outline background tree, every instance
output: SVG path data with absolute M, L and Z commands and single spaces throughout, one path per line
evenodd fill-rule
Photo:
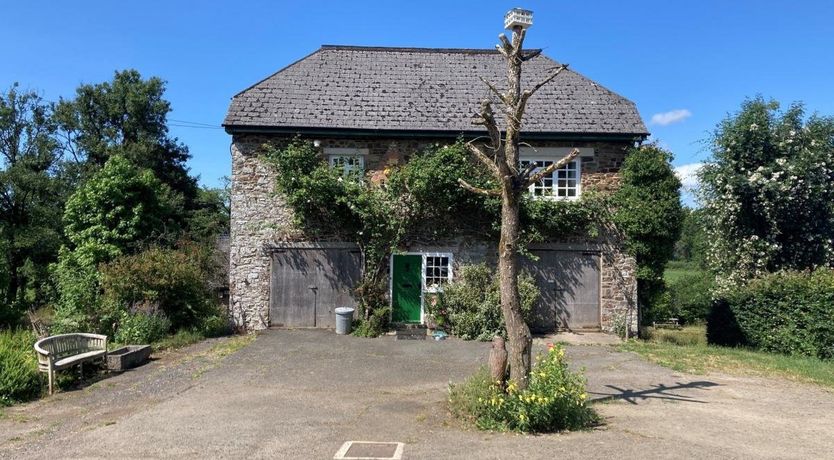
M 622 184 L 612 198 L 617 208 L 611 217 L 617 228 L 625 234 L 625 245 L 628 252 L 635 257 L 637 263 L 638 301 L 643 311 L 643 319 L 647 322 L 657 319 L 653 308 L 658 305 L 665 286 L 663 277 L 666 264 L 673 257 L 675 244 L 679 237 L 684 214 L 680 201 L 680 182 L 671 166 L 672 154 L 654 144 L 649 144 L 632 150 L 628 155 L 620 171 Z
M 77 89 L 75 99 L 61 100 L 57 105 L 55 113 L 64 147 L 79 165 L 79 179 L 83 180 L 104 165 L 110 157 L 117 155 L 126 158 L 138 167 L 150 170 L 175 193 L 181 196 L 186 210 L 193 210 L 198 194 L 196 179 L 189 176 L 186 162 L 190 157 L 187 147 L 168 135 L 167 116 L 171 109 L 170 103 L 164 98 L 165 82 L 156 76 L 145 80 L 137 70 L 116 71 L 112 81 L 95 84 L 83 84 Z
M 522 314 L 518 285 L 520 269 L 518 257 L 521 228 L 519 213 L 522 196 L 528 192 L 528 187 L 572 161 L 580 152 L 575 148 L 567 156 L 547 167 L 537 171 L 534 167 L 520 168 L 519 157 L 519 146 L 522 120 L 528 100 L 539 89 L 552 80 L 568 66 L 563 65 L 555 70 L 551 75 L 530 89 L 522 91 L 521 86 L 522 63 L 539 53 L 524 53 L 522 48 L 526 30 L 518 26 L 513 28 L 512 42 L 504 34 L 498 35 L 501 42 L 496 48 L 506 60 L 508 68 L 507 91 L 501 92 L 492 82 L 484 81 L 501 103 L 505 121 L 505 131 L 502 135 L 497 123 L 490 98 L 482 101 L 476 124 L 483 125 L 489 133 L 489 144 L 472 141 L 466 144 L 468 150 L 489 170 L 498 186 L 494 188 L 476 187 L 461 179 L 460 184 L 464 189 L 483 195 L 501 197 L 501 224 L 498 267 L 502 312 L 505 320 L 508 338 L 508 364 L 510 368 L 510 379 L 521 389 L 527 388 L 531 365 L 532 336 Z
M 0 154 L 2 158 L 2 170 L 0 174 L 0 238 L 3 248 L 4 279 L 2 285 L 4 312 L 0 312 L 0 322 L 9 323 L 16 319 L 22 309 L 39 301 L 44 295 L 42 285 L 46 283 L 46 271 L 48 264 L 54 260 L 62 239 L 60 227 L 64 189 L 56 174 L 60 159 L 58 144 L 54 138 L 55 126 L 51 119 L 51 108 L 35 92 L 20 92 L 16 84 L 0 96 Z
M 705 225 L 705 212 L 703 208 L 685 208 L 680 237 L 675 245 L 674 254 L 674 259 L 679 261 L 690 262 L 701 268 L 706 268 L 706 261 L 707 241 Z
M 834 238 L 834 158 L 834 119 L 815 115 L 806 118 L 802 104 L 795 104 L 780 113 L 778 103 L 757 97 L 743 103 L 740 111 L 719 123 L 712 140 L 713 158 L 700 172 L 702 201 L 704 205 L 709 248 L 708 264 L 716 276 L 719 290 L 743 284 L 766 273 L 784 269 L 805 269 L 820 266 L 830 266 L 834 262 L 832 242 Z
M 199 187 L 194 207 L 187 222 L 188 236 L 198 241 L 213 244 L 215 239 L 220 235 L 228 235 L 230 227 L 230 180 L 225 176 L 222 180 L 222 186 L 217 188 L 207 187 Z

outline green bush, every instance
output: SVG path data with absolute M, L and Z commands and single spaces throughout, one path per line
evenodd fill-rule
M 819 269 L 813 272 L 781 272 L 767 275 L 742 287 L 733 288 L 715 304 L 708 319 L 707 337 L 710 343 L 735 346 L 740 345 L 748 346 L 766 351 L 794 355 L 814 356 L 825 359 L 834 358 L 834 269 Z
M 114 338 L 116 342 L 128 344 L 149 344 L 164 338 L 171 328 L 171 322 L 162 312 L 151 312 L 151 313 L 139 311 L 134 313 L 124 312 L 120 318 L 119 325 Z
M 714 281 L 714 277 L 706 271 L 700 271 L 693 274 L 685 274 L 668 283 L 667 287 L 670 316 L 679 318 L 683 324 L 692 324 L 705 321 L 710 311 L 712 303 L 712 293 Z
M 229 335 L 232 333 L 232 327 L 228 317 L 219 312 L 202 319 L 199 325 L 199 330 L 202 335 L 208 338 Z
M 62 246 L 59 252 L 59 260 L 51 268 L 59 295 L 58 301 L 55 307 L 55 318 L 49 332 L 53 334 L 79 332 L 95 332 L 112 335 L 113 331 L 112 326 L 118 319 L 121 312 L 112 310 L 110 305 L 103 305 L 100 298 L 100 276 L 97 266 L 100 261 L 114 255 L 109 253 L 107 247 L 92 242 L 72 250 Z
M 530 375 L 530 382 L 527 389 L 518 392 L 512 381 L 505 390 L 491 380 L 485 367 L 461 385 L 450 385 L 450 409 L 453 415 L 473 423 L 480 429 L 501 431 L 546 432 L 581 429 L 598 423 L 599 417 L 588 404 L 584 376 L 570 371 L 564 356 L 564 349 L 556 345 L 544 355 L 539 355 Z
M 37 361 L 33 346 L 36 340 L 35 336 L 31 332 L 23 330 L 11 331 L 0 331 L 0 405 L 8 405 L 38 397 L 42 390 L 41 379 L 37 367 Z
M 215 313 L 213 306 L 213 296 L 206 281 L 210 277 L 206 252 L 197 246 L 191 246 L 181 249 L 151 248 L 137 254 L 120 257 L 100 267 L 103 303 L 110 305 L 115 305 L 125 309 L 131 309 L 138 305 L 157 305 L 170 321 L 173 328 L 177 329 L 198 326 L 201 320 Z
M 497 277 L 491 268 L 485 264 L 463 265 L 456 280 L 444 287 L 443 292 L 438 295 L 436 304 L 428 306 L 429 312 L 434 318 L 436 323 L 446 325 L 450 333 L 466 340 L 490 340 L 497 335 L 505 336 L 506 334 L 500 303 L 500 295 Z M 540 293 L 534 279 L 528 274 L 522 273 L 519 279 L 519 288 L 521 299 L 522 313 L 529 325 L 534 306 L 540 297 Z
M 621 185 L 613 196 L 613 223 L 625 235 L 625 245 L 629 254 L 635 257 L 637 265 L 636 275 L 638 286 L 638 303 L 643 311 L 643 323 L 648 324 L 666 314 L 660 306 L 664 300 L 665 285 L 663 279 L 664 266 L 673 256 L 675 244 L 679 237 L 684 214 L 680 201 L 680 182 L 671 166 L 672 154 L 655 144 L 649 144 L 634 149 L 629 152 L 620 171 Z
M 360 337 L 377 337 L 383 334 L 387 331 L 391 312 L 391 307 L 379 307 L 372 310 L 368 319 L 359 319 L 354 322 L 354 328 L 352 335 Z

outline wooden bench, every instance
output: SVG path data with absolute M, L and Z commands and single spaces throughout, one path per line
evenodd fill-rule
M 658 329 L 682 329 L 680 322 L 678 318 L 669 318 L 663 322 L 653 322 L 653 328 Z
M 99 359 L 107 360 L 107 335 L 84 333 L 73 333 L 47 337 L 37 341 L 34 347 L 38 357 L 38 367 L 40 371 L 48 373 L 49 395 L 53 394 L 53 387 L 56 371 L 68 368 L 78 364 L 83 372 L 83 362 Z

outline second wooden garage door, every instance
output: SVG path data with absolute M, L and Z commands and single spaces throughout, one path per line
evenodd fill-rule
M 531 329 L 537 332 L 548 332 L 556 329 L 579 330 L 596 330 L 600 328 L 600 266 L 599 255 L 593 252 L 554 250 L 531 250 L 539 260 L 535 261 L 524 258 L 523 267 L 534 277 L 541 292 L 541 300 L 535 309 Z

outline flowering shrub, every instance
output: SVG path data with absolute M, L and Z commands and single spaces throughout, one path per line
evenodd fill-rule
M 701 197 L 705 212 L 708 248 L 707 263 L 717 275 L 718 291 L 722 292 L 770 272 L 782 269 L 804 269 L 831 265 L 834 260 L 832 241 L 834 237 L 834 188 L 830 185 L 834 180 L 834 119 L 815 116 L 805 118 L 803 107 L 797 103 L 783 113 L 778 112 L 779 104 L 757 98 L 744 102 L 740 112 L 719 124 L 713 139 L 713 160 L 704 167 L 699 176 L 702 182 Z
M 564 349 L 560 346 L 554 346 L 545 354 L 537 356 L 527 389 L 519 391 L 512 382 L 504 389 L 491 380 L 486 369 L 482 369 L 463 384 L 450 386 L 450 408 L 454 416 L 473 422 L 479 429 L 505 431 L 538 432 L 549 432 L 581 429 L 598 423 L 598 416 L 588 403 L 584 377 L 579 373 L 571 372 L 565 359 Z

